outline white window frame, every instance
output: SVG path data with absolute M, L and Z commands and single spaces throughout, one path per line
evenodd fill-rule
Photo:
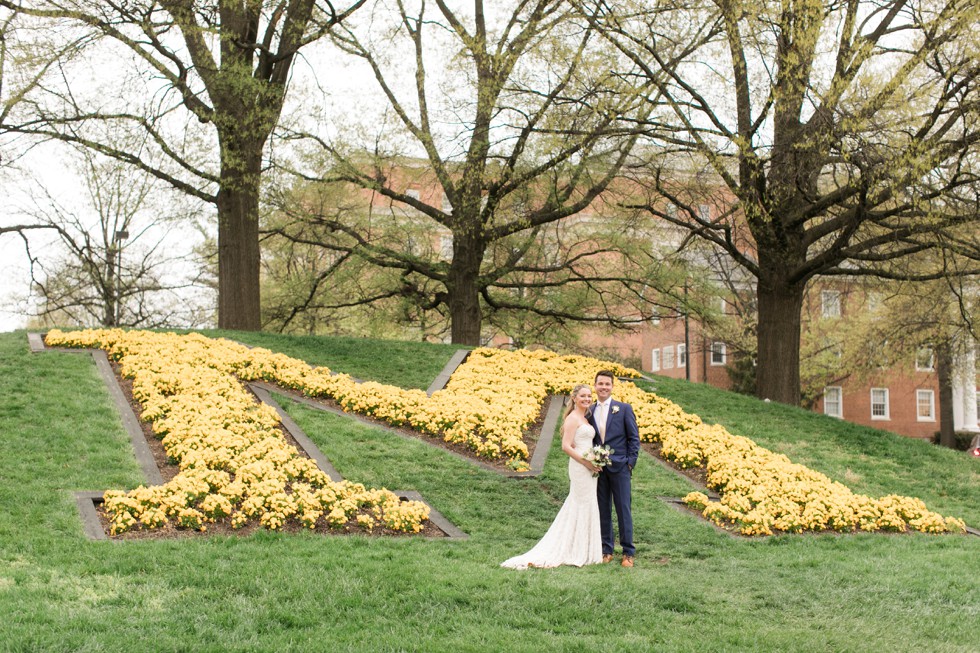
M 420 200 L 420 193 L 419 189 L 413 188 L 408 188 L 405 192 L 406 196 L 416 200 Z
M 674 346 L 665 346 L 662 350 L 663 354 L 662 359 L 662 369 L 673 369 L 675 360 L 674 355 Z
M 687 363 L 687 348 L 686 344 L 679 344 L 676 346 L 677 354 L 677 365 L 679 368 L 686 367 Z
M 720 341 L 715 341 L 711 343 L 710 365 L 715 366 L 724 366 L 727 362 L 727 348 L 725 343 Z
M 869 312 L 876 312 L 883 306 L 884 302 L 881 292 L 873 291 L 867 295 L 867 304 Z
M 442 211 L 449 214 L 453 213 L 453 207 L 447 195 L 444 192 L 442 196 L 441 207 Z
M 870 416 L 872 420 L 880 421 L 883 420 L 890 420 L 890 413 L 889 388 L 870 388 Z M 877 404 L 883 406 L 883 414 L 879 415 L 875 415 L 875 408 Z M 876 393 L 880 394 L 882 401 L 876 402 Z
M 936 422 L 935 399 L 935 392 L 930 389 L 918 389 L 916 392 L 916 411 L 917 421 L 922 422 Z M 923 415 L 921 411 L 923 397 L 927 400 L 929 411 L 927 415 Z
M 821 290 L 821 314 L 823 318 L 838 318 L 842 316 L 841 293 L 839 290 Z
M 915 367 L 916 371 L 923 371 L 932 372 L 935 368 L 935 353 L 932 347 L 923 347 L 918 349 L 915 356 Z M 923 355 L 928 352 L 928 358 L 927 362 L 923 362 Z
M 440 234 L 440 257 L 446 261 L 452 261 L 454 252 L 453 247 L 454 240 L 452 234 Z
M 659 348 L 654 348 L 651 353 L 651 370 L 655 372 L 661 370 L 661 352 Z
M 843 400 L 842 387 L 838 386 L 829 386 L 824 388 L 824 395 L 823 399 L 824 405 L 824 414 L 833 417 L 843 419 Z M 832 403 L 836 406 L 836 413 L 829 410 Z M 836 398 L 831 402 L 827 398 L 836 394 Z

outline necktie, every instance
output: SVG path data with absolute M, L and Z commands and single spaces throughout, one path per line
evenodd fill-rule
M 600 439 L 603 444 L 605 440 L 606 424 L 605 406 L 601 403 L 597 405 L 597 411 L 596 420 L 600 435 Z

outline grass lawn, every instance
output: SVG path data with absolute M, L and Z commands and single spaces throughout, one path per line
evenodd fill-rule
M 544 533 L 567 490 L 566 457 L 554 446 L 542 477 L 511 480 L 476 467 L 440 449 L 281 399 L 283 404 L 346 478 L 391 489 L 416 490 L 471 537 L 463 541 L 274 534 L 175 541 L 92 542 L 84 538 L 72 491 L 136 487 L 142 480 L 128 441 L 90 357 L 67 353 L 29 354 L 25 333 L 0 334 L 0 651 L 713 651 L 980 651 L 980 537 L 909 535 L 787 536 L 762 539 L 733 538 L 655 498 L 686 494 L 689 484 L 650 459 L 642 460 L 633 479 L 637 567 L 629 571 L 612 565 L 519 572 L 499 568 L 500 561 L 527 549 Z M 800 411 L 681 382 L 657 381 L 657 390 L 689 410 L 872 495 L 899 493 L 922 497 L 930 508 L 980 527 L 980 462 L 962 454 Z M 225 334 L 366 379 L 424 388 L 442 368 L 454 348 L 353 339 L 295 338 L 262 334 Z

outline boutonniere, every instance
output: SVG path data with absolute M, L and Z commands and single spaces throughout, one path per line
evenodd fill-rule
M 619 412 L 619 407 L 617 404 L 616 406 L 612 406 L 611 411 L 612 414 L 615 414 Z

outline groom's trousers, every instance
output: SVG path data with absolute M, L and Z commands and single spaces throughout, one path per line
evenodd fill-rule
M 631 511 L 631 472 L 628 466 L 623 463 L 618 471 L 603 470 L 599 475 L 597 485 L 597 498 L 600 516 L 602 548 L 603 554 L 612 554 L 614 547 L 612 520 L 611 512 L 614 505 L 617 515 L 618 529 L 623 555 L 634 556 L 636 551 L 633 542 L 633 525 Z

